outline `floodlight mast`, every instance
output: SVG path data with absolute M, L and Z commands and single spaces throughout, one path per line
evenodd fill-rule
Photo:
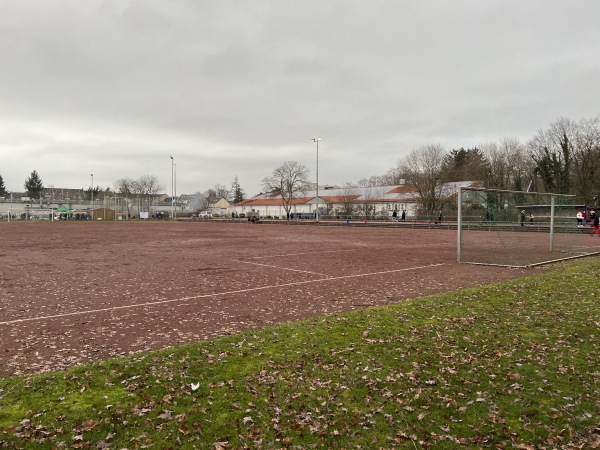
M 319 137 L 315 137 L 317 138 L 312 138 L 311 140 L 316 143 L 316 201 L 317 199 L 316 208 L 316 214 L 315 218 L 317 223 L 319 220 L 319 166 L 319 143 L 322 139 Z
M 91 196 L 91 210 L 92 219 L 93 221 L 93 216 L 94 204 L 93 206 L 94 198 L 93 200 L 94 183 L 93 178 L 94 174 L 92 172 L 91 177 L 91 188 L 90 192 Z
M 172 191 L 171 201 L 172 205 L 172 218 L 175 218 L 174 201 L 174 160 L 173 156 L 170 156 L 170 158 L 172 162 L 172 187 L 171 185 Z
M 174 164 L 174 190 L 175 206 L 175 210 L 174 219 L 177 220 L 177 200 L 176 202 L 177 196 L 177 166 L 178 165 Z

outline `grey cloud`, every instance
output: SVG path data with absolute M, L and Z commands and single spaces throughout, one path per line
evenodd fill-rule
M 141 1 L 94 0 L 86 2 L 51 3 L 33 0 L 0 3 L 0 120 L 15 127 L 0 129 L 0 171 L 10 189 L 18 189 L 34 167 L 53 184 L 85 185 L 91 172 L 97 173 L 98 182 L 108 186 L 119 177 L 154 173 L 170 186 L 170 153 L 178 156 L 182 192 L 195 192 L 219 183 L 229 185 L 236 174 L 249 194 L 260 190 L 260 180 L 285 160 L 297 160 L 314 170 L 314 150 L 310 137 L 323 136 L 321 182 L 339 183 L 385 172 L 404 153 L 430 142 L 450 147 L 510 136 L 526 139 L 558 117 L 596 117 L 600 100 L 596 84 L 600 70 L 598 18 L 600 6 L 596 1 L 460 1 L 401 2 L 259 0 L 251 2 Z M 47 167 L 35 167 L 42 160 Z

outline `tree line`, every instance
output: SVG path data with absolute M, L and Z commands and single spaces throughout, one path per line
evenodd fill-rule
M 498 142 L 489 142 L 470 148 L 447 150 L 439 144 L 424 145 L 411 151 L 384 174 L 361 179 L 356 184 L 360 186 L 374 186 L 397 185 L 403 182 L 414 187 L 419 197 L 422 211 L 431 215 L 440 205 L 442 184 L 453 181 L 481 181 L 484 187 L 491 189 L 521 190 L 575 195 L 578 203 L 590 205 L 600 203 L 600 116 L 576 121 L 566 118 L 559 118 L 546 129 L 540 129 L 526 144 L 514 138 L 502 139 Z M 306 166 L 293 161 L 287 161 L 262 180 L 263 187 L 267 192 L 283 197 L 284 208 L 289 212 L 293 198 L 307 190 L 309 170 Z M 124 178 L 117 180 L 114 185 L 114 192 L 124 197 L 136 199 L 142 207 L 165 188 L 154 175 L 145 175 L 136 179 Z M 198 209 L 203 209 L 223 197 L 233 203 L 243 200 L 244 194 L 236 175 L 230 190 L 219 184 L 203 192 L 196 192 Z M 30 198 L 40 198 L 44 185 L 35 169 L 26 180 L 24 186 Z M 104 192 L 98 186 L 84 190 L 88 199 L 112 192 L 108 187 Z M 0 174 L 0 196 L 7 196 L 7 192 Z
M 592 119 L 573 120 L 565 118 L 558 119 L 546 129 L 540 129 L 534 137 L 525 143 L 513 138 L 502 139 L 498 142 L 488 142 L 472 148 L 463 148 L 447 151 L 440 145 L 426 145 L 413 150 L 383 175 L 360 180 L 358 184 L 366 186 L 397 185 L 403 181 L 415 187 L 421 200 L 423 211 L 430 213 L 438 207 L 441 184 L 453 181 L 482 181 L 484 188 L 495 189 L 546 192 L 575 195 L 577 203 L 596 206 L 600 201 L 600 116 Z
M 356 183 L 345 183 L 348 192 L 343 203 L 347 214 L 362 208 L 367 216 L 373 204 L 364 196 L 364 204 L 358 205 L 350 186 L 376 187 L 405 184 L 411 186 L 417 191 L 420 213 L 433 214 L 442 206 L 445 184 L 454 181 L 480 181 L 488 189 L 546 192 L 575 195 L 577 204 L 598 205 L 600 201 L 600 116 L 592 119 L 573 120 L 565 118 L 558 119 L 546 129 L 540 129 L 535 136 L 525 143 L 513 138 L 502 139 L 498 142 L 489 142 L 470 148 L 447 150 L 440 144 L 425 145 L 411 151 L 384 174 L 361 179 Z M 307 189 L 309 171 L 307 167 L 294 161 L 287 161 L 262 180 L 263 188 L 271 194 L 282 196 L 285 211 L 289 214 L 294 198 L 304 195 Z M 370 195 L 377 195 L 371 189 Z

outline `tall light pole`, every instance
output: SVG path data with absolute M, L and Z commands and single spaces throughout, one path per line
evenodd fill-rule
M 172 217 L 175 218 L 175 214 L 174 205 L 175 207 L 174 200 L 174 160 L 173 156 L 170 156 L 172 163 L 172 194 L 171 198 L 172 208 Z
M 176 182 L 176 164 L 174 164 L 174 193 L 175 201 L 177 197 Z M 174 217 L 176 220 L 177 210 L 177 203 L 175 203 L 175 212 Z
M 319 173 L 318 169 L 319 153 L 319 141 L 321 141 L 321 137 L 315 137 L 317 138 L 312 138 L 311 140 L 316 143 L 316 197 L 317 201 L 316 208 L 316 220 L 318 223 L 319 219 Z
M 91 175 L 91 188 L 90 192 L 91 196 L 91 205 L 92 221 L 93 219 L 93 189 L 94 191 L 93 184 L 94 186 L 93 177 L 93 172 Z

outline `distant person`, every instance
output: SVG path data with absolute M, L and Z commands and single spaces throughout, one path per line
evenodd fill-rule
M 594 215 L 593 226 L 594 227 L 592 232 L 591 234 L 593 237 L 594 233 L 597 233 L 600 238 L 600 216 L 598 215 Z
M 404 222 L 406 218 L 406 211 L 403 209 L 401 213 L 401 220 Z
M 582 227 L 583 225 L 583 215 L 581 211 L 578 211 L 576 215 L 577 221 L 577 225 L 578 227 Z
M 584 227 L 587 223 L 587 211 L 584 209 L 582 212 L 582 219 L 583 225 Z
M 397 210 L 394 210 L 392 214 L 392 222 L 395 223 L 397 222 L 397 214 L 398 216 Z
M 526 213 L 525 210 L 522 210 L 520 214 L 520 225 L 523 226 L 524 226 L 525 221 L 526 217 Z
M 438 222 L 436 222 L 442 224 L 443 218 L 442 211 L 440 209 L 438 216 Z

